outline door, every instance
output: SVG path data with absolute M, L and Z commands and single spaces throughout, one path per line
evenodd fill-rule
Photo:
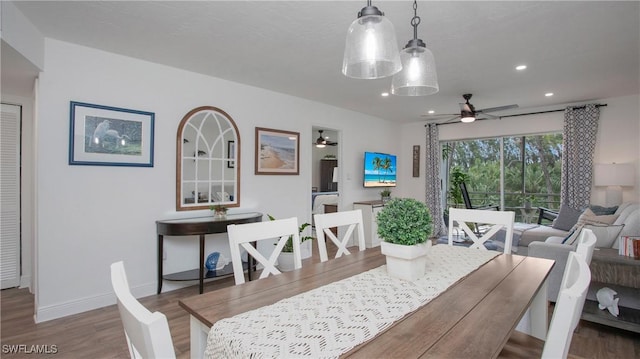
M 20 138 L 21 106 L 2 104 L 0 114 L 0 205 L 1 209 L 0 218 L 0 257 L 1 289 L 19 286 L 20 280 Z

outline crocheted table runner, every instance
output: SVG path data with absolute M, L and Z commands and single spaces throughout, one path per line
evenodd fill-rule
M 426 276 L 413 282 L 388 277 L 385 265 L 275 303 L 216 322 L 209 332 L 205 354 L 206 358 L 285 358 L 289 357 L 335 358 L 380 333 L 407 314 L 426 304 L 453 284 L 501 253 L 493 251 L 483 251 L 437 244 L 430 249 Z

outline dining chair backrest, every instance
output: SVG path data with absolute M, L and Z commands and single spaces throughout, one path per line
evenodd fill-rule
M 328 260 L 326 240 L 327 236 L 337 247 L 335 258 L 350 254 L 347 247 L 356 230 L 357 234 L 358 246 L 360 251 L 365 250 L 365 242 L 363 224 L 362 212 L 359 208 L 358 210 L 344 211 L 314 215 L 314 219 L 319 252 L 321 263 Z M 346 227 L 342 237 L 340 240 L 330 229 L 335 227 Z
M 486 250 L 484 243 L 502 229 L 505 231 L 504 252 L 510 254 L 512 248 L 513 226 L 514 225 L 515 213 L 511 211 L 505 211 L 483 210 L 471 209 L 449 208 L 449 215 L 448 238 L 448 245 L 453 245 L 454 221 L 474 243 L 469 247 Z M 467 225 L 467 222 L 491 225 L 487 231 L 479 235 Z
M 564 273 L 562 283 L 557 301 L 555 307 L 544 347 L 542 354 L 542 358 L 565 358 L 567 357 L 574 331 L 578 324 L 586 298 L 587 292 L 591 279 L 591 274 L 589 266 L 583 258 L 578 254 L 574 252 L 570 252 Z
M 583 228 L 580 234 L 576 251 L 585 261 L 589 265 L 591 261 L 594 249 L 597 239 L 595 235 L 591 229 Z
M 165 315 L 159 312 L 152 313 L 141 304 L 131 293 L 129 287 L 123 262 L 119 261 L 111 264 L 111 280 L 113 288 L 117 298 L 117 304 L 124 329 L 126 338 L 128 345 L 131 358 L 175 358 L 175 353 L 167 319 Z
M 297 218 L 293 217 L 292 218 L 253 223 L 241 224 L 236 225 L 232 224 L 227 226 L 227 230 L 230 243 L 230 249 L 235 281 L 236 285 L 244 283 L 245 281 L 243 265 L 241 257 L 241 249 L 244 249 L 248 254 L 248 259 L 253 258 L 264 267 L 259 278 L 261 279 L 273 274 L 273 275 L 282 273 L 276 267 L 276 263 L 281 252 L 287 241 L 291 238 L 292 242 L 294 262 L 294 268 L 298 269 L 302 267 L 300 248 L 300 241 L 298 223 Z M 268 258 L 261 254 L 252 243 L 264 240 L 272 240 L 278 238 L 275 248 Z

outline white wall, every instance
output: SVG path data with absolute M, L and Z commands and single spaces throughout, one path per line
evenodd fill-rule
M 285 95 L 63 42 L 47 39 L 45 43 L 46 71 L 40 75 L 37 128 L 38 142 L 37 189 L 39 194 L 38 215 L 38 281 L 36 318 L 42 321 L 115 303 L 109 279 L 109 263 L 124 259 L 134 294 L 141 296 L 155 294 L 157 246 L 155 220 L 183 216 L 209 215 L 208 211 L 175 213 L 175 138 L 178 123 L 187 112 L 198 106 L 209 105 L 218 107 L 229 113 L 238 126 L 241 138 L 242 168 L 241 180 L 242 206 L 235 211 L 257 211 L 278 217 L 297 216 L 300 221 L 311 222 L 311 152 L 312 124 L 334 128 L 351 141 L 341 143 L 340 149 L 346 175 L 341 179 L 341 200 L 344 204 L 377 196 L 377 192 L 366 191 L 361 185 L 362 153 L 366 150 L 394 152 L 394 141 L 384 140 L 397 131 L 388 121 Z M 68 166 L 69 101 L 75 101 L 155 112 L 155 167 Z M 264 127 L 301 132 L 300 176 L 254 176 L 254 127 Z M 165 240 L 168 257 L 165 263 L 165 273 L 197 267 L 197 242 L 194 237 L 190 240 L 171 238 Z M 215 249 L 228 253 L 225 237 L 212 237 L 207 244 L 207 253 Z M 373 149 L 365 138 L 382 138 Z M 370 136 L 360 136 L 363 127 L 369 128 Z M 165 288 L 176 288 L 165 281 Z
M 640 143 L 638 139 L 640 135 L 640 97 L 636 95 L 596 100 L 590 102 L 607 104 L 607 108 L 601 106 L 596 148 L 594 156 L 594 163 L 633 163 L 636 170 L 636 186 L 632 188 L 624 188 L 623 201 L 640 201 Z M 440 141 L 463 139 L 539 133 L 562 131 L 563 123 L 563 111 L 543 114 L 508 118 L 492 121 L 480 121 L 469 124 L 458 124 L 439 126 Z M 425 171 L 425 133 L 424 123 L 413 123 L 403 126 L 401 135 L 403 146 L 401 150 L 400 166 L 409 170 L 400 172 L 401 179 L 408 185 L 401 187 L 403 195 L 424 201 L 425 195 L 424 177 Z M 415 143 L 421 145 L 421 161 L 420 178 L 412 178 L 410 169 L 412 148 Z M 594 186 L 592 190 L 591 203 L 604 204 L 604 188 Z M 546 109 L 531 109 L 531 112 L 541 111 Z M 556 109 L 565 107 L 561 105 L 552 107 Z

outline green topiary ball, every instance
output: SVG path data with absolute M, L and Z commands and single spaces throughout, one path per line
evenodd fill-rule
M 377 215 L 378 230 L 377 233 L 386 242 L 403 245 L 413 245 L 426 242 L 432 231 L 432 223 L 430 213 L 425 203 L 409 198 L 396 198 L 389 201 Z

